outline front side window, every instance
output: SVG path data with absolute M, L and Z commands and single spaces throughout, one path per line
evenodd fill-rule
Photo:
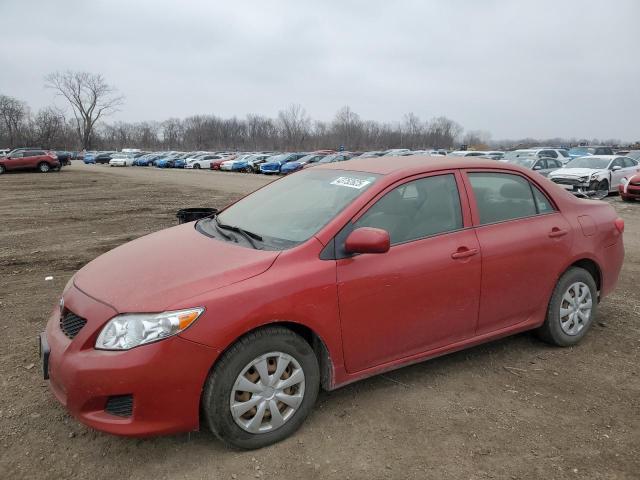
M 397 244 L 463 228 L 463 223 L 459 196 L 455 178 L 453 174 L 434 176 L 408 182 L 388 192 L 381 198 L 355 222 L 355 228 L 364 227 L 372 227 L 386 230 L 390 236 L 391 244 Z
M 469 173 L 469 179 L 472 186 L 480 217 L 480 224 L 487 224 L 520 218 L 535 215 L 537 211 L 530 184 L 527 180 L 517 175 L 511 174 L 485 172 L 487 173 Z

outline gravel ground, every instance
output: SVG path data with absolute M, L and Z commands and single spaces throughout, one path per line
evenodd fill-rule
M 352 479 L 368 478 L 465 479 L 505 478 L 640 479 L 640 399 L 639 356 L 640 204 L 623 204 L 617 196 L 608 199 L 626 222 L 627 257 L 617 291 L 602 303 L 595 326 L 580 346 L 564 349 L 549 347 L 526 333 L 382 375 L 321 395 L 314 412 L 297 435 L 279 444 L 254 452 L 227 451 L 208 431 L 142 440 L 115 437 L 90 430 L 70 418 L 49 392 L 39 370 L 35 339 L 69 277 L 91 259 L 124 242 L 175 224 L 176 209 L 197 206 L 220 207 L 269 181 L 261 176 L 207 172 L 181 172 L 139 168 L 119 169 L 75 165 L 55 174 L 17 173 L 0 176 L 0 478 L 141 478 L 169 479 L 319 478 Z

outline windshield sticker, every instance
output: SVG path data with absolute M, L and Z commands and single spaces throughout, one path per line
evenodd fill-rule
M 333 185 L 348 187 L 357 189 L 361 189 L 365 187 L 371 183 L 369 180 L 365 180 L 357 178 L 347 177 L 342 176 L 338 178 L 331 182 L 332 186 Z

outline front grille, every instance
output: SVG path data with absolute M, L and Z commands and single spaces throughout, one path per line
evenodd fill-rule
M 69 310 L 65 310 L 62 315 L 60 321 L 60 327 L 63 332 L 68 338 L 73 339 L 85 325 L 87 322 L 87 320 L 83 318 L 78 316 Z
M 126 395 L 112 396 L 108 398 L 105 408 L 106 412 L 116 416 L 125 417 L 131 417 L 133 408 L 133 396 L 130 394 Z
M 584 183 L 584 182 L 577 179 L 559 178 L 555 177 L 557 178 L 552 178 L 553 183 L 568 185 L 579 185 Z

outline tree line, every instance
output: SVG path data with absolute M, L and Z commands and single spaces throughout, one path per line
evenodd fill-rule
M 292 104 L 280 110 L 275 118 L 250 113 L 244 118 L 225 118 L 215 115 L 196 115 L 181 119 L 172 117 L 164 121 L 123 122 L 107 123 L 105 118 L 119 109 L 125 100 L 100 74 L 67 71 L 53 73 L 45 77 L 45 85 L 65 101 L 68 107 L 66 111 L 54 106 L 45 107 L 34 113 L 24 101 L 0 93 L 0 148 L 14 148 L 20 146 L 34 146 L 59 150 L 119 150 L 130 146 L 150 151 L 159 150 L 253 150 L 296 150 L 335 149 L 342 145 L 347 150 L 380 150 L 390 148 L 424 149 L 429 148 L 456 148 L 462 144 L 477 148 L 512 148 L 541 145 L 575 145 L 581 143 L 600 143 L 597 139 L 585 140 L 559 138 L 539 140 L 529 138 L 521 140 L 494 142 L 487 131 L 464 131 L 460 124 L 444 116 L 423 120 L 413 113 L 408 113 L 398 122 L 382 122 L 363 119 L 348 106 L 341 107 L 330 122 L 313 120 L 301 105 Z M 618 145 L 619 140 L 609 139 L 602 143 Z

